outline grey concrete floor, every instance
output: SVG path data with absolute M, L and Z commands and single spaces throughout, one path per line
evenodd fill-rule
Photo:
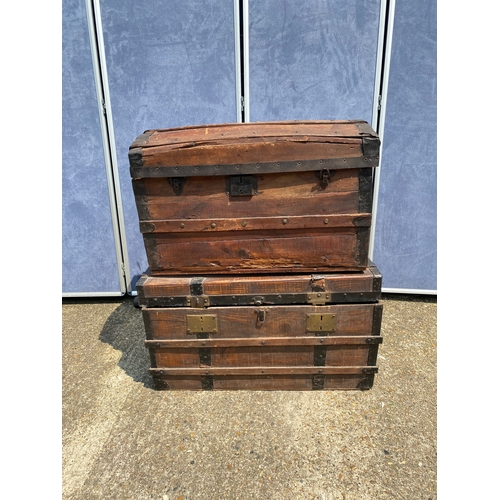
M 64 500 L 121 499 L 147 500 L 236 499 L 284 499 L 367 500 L 382 499 L 435 500 L 437 491 L 436 418 L 436 328 L 437 306 L 435 297 L 420 296 L 384 295 L 382 326 L 384 341 L 379 350 L 378 369 L 373 389 L 366 391 L 257 392 L 249 391 L 206 392 L 154 391 L 148 374 L 149 356 L 143 344 L 144 332 L 141 313 L 130 297 L 114 300 L 63 300 L 62 312 L 63 336 L 63 381 L 62 480 Z

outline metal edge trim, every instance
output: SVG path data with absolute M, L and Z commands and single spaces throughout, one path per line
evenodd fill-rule
M 62 298 L 95 297 L 121 297 L 125 295 L 125 292 L 62 292 Z
M 115 203 L 112 210 L 116 219 L 116 227 L 113 228 L 117 233 L 117 245 L 120 257 L 121 264 L 121 281 L 125 280 L 125 292 L 132 292 L 132 280 L 128 255 L 124 213 L 121 193 L 120 180 L 116 150 L 116 145 L 114 132 L 112 108 L 109 87 L 102 22 L 99 2 L 92 2 L 94 11 L 96 26 L 97 47 L 102 81 L 102 87 L 104 98 L 106 105 L 106 120 L 108 135 L 110 154 L 109 174 L 112 183 L 113 195 Z
M 245 122 L 250 122 L 250 101 L 251 103 L 250 94 L 250 79 L 249 72 L 250 74 L 249 53 L 249 7 L 248 0 L 242 0 L 242 4 L 243 10 L 242 14 L 243 28 L 243 43 L 244 69 L 243 67 L 244 79 L 243 85 L 244 91 L 244 108 Z
M 241 49 L 240 44 L 240 17 L 239 0 L 233 0 L 234 32 L 234 41 L 235 63 L 235 88 L 236 110 L 236 123 L 242 123 L 241 90 L 241 68 L 240 53 Z
M 380 44 L 383 44 L 384 34 L 386 39 L 384 74 L 380 74 L 382 92 L 380 106 L 379 126 L 377 131 L 380 141 L 379 166 L 374 173 L 373 186 L 372 227 L 371 225 L 369 244 L 369 258 L 373 260 L 374 246 L 378 208 L 378 201 L 381 171 L 383 159 L 384 133 L 387 97 L 390 73 L 390 68 L 392 45 L 395 6 L 396 0 L 388 1 L 389 7 L 388 17 L 386 26 L 385 20 L 386 14 L 385 1 L 381 0 L 381 12 L 385 15 L 381 16 L 380 22 L 379 51 L 381 51 Z M 382 57 L 381 52 L 378 53 Z
M 127 286 L 124 280 L 122 250 L 121 246 L 118 216 L 116 208 L 117 204 L 115 193 L 112 166 L 112 152 L 108 140 L 108 132 L 109 134 L 107 119 L 103 111 L 103 102 L 107 102 L 105 85 L 107 85 L 107 81 L 101 81 L 103 69 L 101 62 L 99 46 L 100 40 L 101 22 L 99 10 L 98 6 L 91 0 L 85 0 L 85 4 L 87 19 L 87 25 L 89 33 L 91 55 L 100 128 L 108 192 L 108 198 L 113 231 L 113 237 L 117 264 L 118 280 L 120 290 L 124 295 L 127 290 Z

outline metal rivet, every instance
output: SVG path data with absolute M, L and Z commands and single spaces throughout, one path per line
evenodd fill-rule
M 328 224 L 329 220 L 327 217 L 325 220 L 324 218 L 324 223 L 327 224 Z
M 243 221 L 242 224 L 243 227 L 246 227 L 247 226 L 247 222 L 245 221 Z
M 183 224 L 182 222 L 180 225 L 180 228 L 184 228 L 185 226 L 184 222 Z
M 214 228 L 216 227 L 216 223 L 211 223 L 211 227 Z
M 287 224 L 288 222 L 288 218 L 287 220 L 286 218 L 282 220 L 283 225 L 284 224 Z
M 317 293 L 317 297 L 321 297 L 321 293 Z

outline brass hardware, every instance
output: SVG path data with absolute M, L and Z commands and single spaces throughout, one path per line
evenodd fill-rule
M 212 228 L 215 228 L 216 227 L 216 223 L 212 222 L 211 225 Z
M 286 218 L 282 220 L 282 222 L 285 226 L 288 222 L 288 218 L 287 220 Z
M 331 296 L 329 292 L 313 292 L 307 294 L 307 302 L 308 304 L 319 305 L 325 305 L 328 300 L 330 300 Z
M 335 332 L 336 328 L 336 315 L 329 313 L 319 313 L 317 314 L 308 314 L 306 317 L 306 332 L 319 332 L 323 333 L 330 332 Z
M 217 317 L 214 315 L 186 315 L 187 332 L 188 334 L 205 333 L 217 333 Z
M 201 308 L 208 307 L 210 304 L 210 300 L 208 296 L 206 295 L 190 295 L 186 297 L 186 303 L 187 307 L 197 308 Z
M 180 225 L 180 228 L 184 228 L 185 226 L 184 222 L 183 224 L 182 222 Z

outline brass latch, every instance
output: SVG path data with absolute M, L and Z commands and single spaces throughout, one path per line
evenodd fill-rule
M 307 294 L 307 303 L 309 304 L 320 305 L 325 305 L 328 300 L 329 300 L 331 296 L 329 292 L 313 292 Z
M 214 315 L 186 315 L 187 332 L 188 334 L 207 333 L 217 333 L 217 317 Z
M 331 179 L 331 175 L 330 170 L 326 169 L 322 169 L 319 173 L 320 183 L 320 185 L 322 189 L 326 189 L 327 188 L 329 184 Z
M 319 313 L 317 314 L 307 314 L 306 319 L 306 332 L 327 333 L 335 332 L 336 328 L 336 315 L 331 313 Z
M 202 308 L 207 307 L 210 305 L 210 301 L 208 296 L 206 295 L 188 295 L 186 298 L 186 303 L 187 307 L 196 308 Z

